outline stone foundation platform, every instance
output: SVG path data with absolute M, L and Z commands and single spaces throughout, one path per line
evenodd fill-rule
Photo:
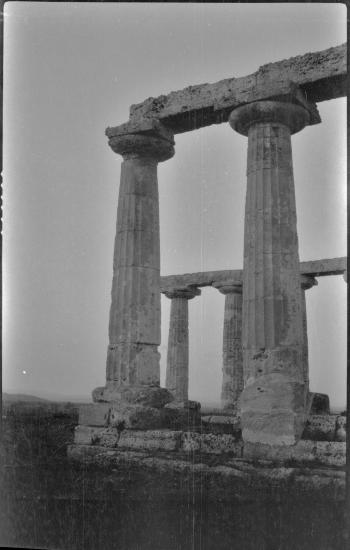
M 338 501 L 345 500 L 345 443 L 338 443 L 333 450 L 330 443 L 321 445 L 301 445 L 289 455 L 275 449 L 268 459 L 255 459 L 251 448 L 246 454 L 240 445 L 231 444 L 228 440 L 221 440 L 221 445 L 227 452 L 220 454 L 213 448 L 214 440 L 197 438 L 182 434 L 161 434 L 142 434 L 126 435 L 121 445 L 128 443 L 129 447 L 109 447 L 98 445 L 76 444 L 69 446 L 68 455 L 71 460 L 103 468 L 107 468 L 111 477 L 120 475 L 124 470 L 138 472 L 147 471 L 155 475 L 166 474 L 184 480 L 190 479 L 195 492 L 204 484 L 215 487 L 215 494 L 227 499 L 229 495 L 242 500 L 274 498 L 278 499 L 283 498 L 284 492 L 297 498 L 301 496 Z M 242 452 L 248 456 L 238 457 Z
M 74 444 L 68 448 L 68 456 L 73 460 L 104 467 L 117 472 L 119 468 L 144 469 L 183 475 L 193 474 L 199 480 L 204 476 L 209 476 L 211 482 L 220 484 L 244 499 L 244 487 L 260 487 L 262 497 L 271 486 L 310 494 L 321 491 L 330 499 L 343 500 L 345 493 L 345 417 L 337 415 L 310 415 L 301 440 L 293 446 L 246 443 L 242 442 L 239 416 L 228 415 L 205 415 L 198 422 L 198 416 L 189 416 L 191 409 L 180 408 L 181 415 L 176 417 L 180 429 L 161 427 L 163 420 L 156 419 L 157 429 L 140 429 L 140 420 L 133 424 L 130 420 L 134 414 L 138 418 L 139 411 L 132 410 L 131 416 L 124 410 L 124 420 L 120 420 L 110 403 L 81 406 L 79 425 L 75 430 Z

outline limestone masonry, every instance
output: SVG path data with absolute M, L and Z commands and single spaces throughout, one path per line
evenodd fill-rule
M 292 135 L 321 122 L 316 103 L 346 95 L 346 44 L 320 51 L 261 66 L 255 74 L 190 87 L 131 106 L 129 122 L 105 130 L 111 149 L 123 157 L 117 215 L 105 384 L 93 391 L 93 404 L 81 407 L 74 445 L 69 450 L 71 458 L 116 463 L 125 461 L 153 468 L 185 469 L 190 467 L 229 480 L 251 478 L 252 472 L 261 479 L 298 479 L 298 468 L 304 468 L 301 478 L 306 479 L 305 466 L 316 469 L 309 479 L 328 488 L 334 499 L 344 493 L 345 420 L 342 415 L 330 415 L 328 396 L 310 393 L 309 382 L 306 293 L 311 291 L 320 276 L 342 275 L 347 282 L 347 258 L 335 258 L 300 263 L 292 154 Z M 175 155 L 174 134 L 228 121 L 233 130 L 247 137 L 247 188 L 244 224 L 244 256 L 242 269 L 177 275 L 160 276 L 159 208 L 157 166 Z M 224 295 L 222 365 L 222 409 L 201 415 L 201 404 L 188 400 L 189 354 L 188 300 L 200 298 L 200 287 L 211 286 Z M 161 319 L 161 292 L 171 301 L 166 380 L 166 388 L 160 388 L 159 352 Z M 210 457 L 216 455 L 215 467 Z M 252 465 L 259 460 L 259 468 Z

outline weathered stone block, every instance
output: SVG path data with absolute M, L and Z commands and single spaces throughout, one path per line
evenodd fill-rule
M 161 408 L 166 404 L 174 400 L 174 398 L 171 393 L 166 388 L 162 388 L 158 386 L 120 386 L 120 384 L 112 382 L 107 382 L 106 386 L 97 388 L 93 391 L 93 400 L 96 402 L 116 402 L 127 403 L 151 407 L 157 408 Z
M 78 445 L 99 445 L 113 448 L 117 446 L 119 441 L 120 433 L 115 429 L 111 428 L 107 428 L 84 426 L 77 426 L 75 429 L 74 439 L 74 443 Z
M 229 453 L 236 456 L 240 456 L 242 446 L 242 442 L 237 442 L 235 436 L 228 434 L 201 434 L 193 432 L 184 432 L 182 435 L 182 440 L 181 449 L 187 452 L 198 452 L 206 454 L 214 454 L 219 455 L 223 453 Z
M 227 434 L 201 434 L 201 452 L 209 454 L 216 454 L 229 453 L 240 456 L 241 449 L 242 447 L 242 443 L 237 443 L 236 439 L 233 435 Z
M 145 431 L 132 431 L 125 430 L 121 434 L 118 446 L 132 449 L 166 451 L 174 451 L 178 449 L 180 445 L 181 432 L 165 430 L 153 431 L 149 430 Z
M 198 425 L 200 425 L 200 403 L 193 401 L 177 402 L 175 401 L 164 406 L 164 416 L 166 427 L 178 430 L 180 429 L 185 430 L 189 430 Z
M 86 426 L 108 426 L 109 417 L 110 405 L 106 403 L 94 403 L 92 404 L 86 404 L 79 406 L 79 424 Z
M 310 413 L 308 414 L 315 415 L 330 415 L 330 404 L 328 395 L 324 394 L 316 393 L 309 393 L 310 407 Z
M 151 97 L 141 103 L 130 106 L 130 120 L 134 123 L 143 124 L 145 119 L 152 118 L 161 120 L 176 133 L 189 131 L 199 127 L 226 121 L 231 108 L 259 99 L 272 97 L 268 88 L 265 94 L 264 89 L 267 84 L 273 82 L 280 86 L 289 79 L 303 88 L 307 89 L 308 99 L 316 102 L 346 95 L 346 44 L 323 50 L 264 65 L 254 73 L 243 77 L 226 79 L 212 84 L 207 83 L 189 87 L 155 98 Z M 261 90 L 257 97 L 257 84 Z
M 109 426 L 118 428 L 119 430 L 128 429 L 147 430 L 152 429 L 156 429 L 165 427 L 165 417 L 164 410 L 152 407 L 137 405 L 117 403 L 111 403 L 110 407 Z
M 303 433 L 302 438 L 306 440 L 325 441 L 335 441 L 336 423 L 337 416 L 333 415 L 312 415 L 307 419 Z
M 124 124 L 120 125 L 116 127 L 108 127 L 105 132 L 105 133 L 108 138 L 112 138 L 116 136 L 128 135 L 133 134 L 140 134 L 152 136 L 156 135 L 161 138 L 167 140 L 174 145 L 174 140 L 173 133 L 156 119 L 144 119 L 136 124 L 132 122 L 128 122 Z
M 102 447 L 113 448 L 117 447 L 143 450 L 162 451 L 175 451 L 180 447 L 181 432 L 168 430 L 146 430 L 142 431 L 126 430 L 121 431 L 114 427 L 107 428 L 83 426 L 77 426 L 75 430 L 74 443 L 77 445 L 94 445 Z
M 233 434 L 237 437 L 241 437 L 241 424 L 240 417 L 232 415 L 222 416 L 212 415 L 214 416 L 202 416 L 201 419 L 202 425 L 202 429 L 207 432 L 219 433 L 224 434 Z
M 260 443 L 245 443 L 243 453 L 244 458 L 252 458 L 258 460 L 264 459 L 279 462 L 290 461 L 302 464 L 318 465 L 324 465 L 328 467 L 344 467 L 346 459 L 345 453 L 346 447 L 344 442 L 311 441 L 301 440 L 295 445 L 288 446 L 282 445 L 268 445 Z
M 237 283 L 242 283 L 243 275 L 243 270 L 217 270 L 215 271 L 210 271 L 164 276 L 161 277 L 161 292 L 165 292 L 175 287 L 197 286 L 201 287 L 212 286 L 216 284 L 229 284 L 234 279 Z M 331 258 L 300 262 L 300 274 L 316 277 L 334 275 L 340 275 L 345 272 L 347 264 L 347 257 L 339 257 L 337 258 Z
M 304 408 L 305 396 L 304 385 L 289 379 L 277 372 L 260 377 L 244 389 L 240 400 L 242 425 L 242 436 L 244 441 L 254 443 L 262 442 L 271 445 L 293 445 L 301 437 L 305 420 Z
M 182 450 L 186 452 L 199 452 L 201 448 L 201 434 L 194 432 L 185 432 L 182 434 L 181 443 L 181 450 Z

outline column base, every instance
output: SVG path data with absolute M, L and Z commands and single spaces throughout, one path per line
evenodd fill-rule
M 196 426 L 200 426 L 200 404 L 195 402 L 181 403 L 175 403 L 171 402 L 161 406 L 156 406 L 161 402 L 154 399 L 152 407 L 150 399 L 147 405 L 145 399 L 141 402 L 133 401 L 129 401 L 125 400 L 114 400 L 107 402 L 96 402 L 92 404 L 87 404 L 79 406 L 79 427 L 83 426 L 91 428 L 106 428 L 117 437 L 121 433 L 125 430 L 148 430 L 171 429 L 183 429 L 190 430 Z M 134 394 L 125 392 L 126 397 L 134 396 L 138 394 L 135 390 Z M 144 393 L 139 390 L 138 396 L 150 396 L 150 394 Z
M 244 442 L 261 443 L 272 445 L 294 445 L 301 437 L 306 420 L 305 388 L 303 383 L 297 382 L 277 373 L 272 373 L 258 378 L 244 389 L 240 398 L 242 429 L 242 435 Z
M 93 401 L 97 403 L 110 402 L 118 402 L 126 404 L 132 404 L 157 408 L 161 408 L 168 403 L 172 402 L 174 398 L 170 391 L 157 385 L 138 385 L 133 386 L 121 385 L 117 382 L 113 381 L 108 381 L 105 386 L 99 387 L 93 390 L 92 395 Z

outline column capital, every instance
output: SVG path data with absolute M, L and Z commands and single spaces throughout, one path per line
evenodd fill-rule
M 113 151 L 123 156 L 125 160 L 138 157 L 145 158 L 158 162 L 167 160 L 174 155 L 174 140 L 173 133 L 158 121 L 150 119 L 136 125 L 129 122 L 116 127 L 108 127 L 105 133 L 109 140 L 109 144 Z
M 313 287 L 318 285 L 318 282 L 314 277 L 307 275 L 302 274 L 301 277 L 301 286 L 302 290 L 307 290 Z
M 215 282 L 211 285 L 215 288 L 221 293 L 225 295 L 230 294 L 242 294 L 242 282 L 232 280 L 232 281 Z
M 247 136 L 250 127 L 260 123 L 274 123 L 286 125 L 290 130 L 291 134 L 297 133 L 308 125 L 320 122 L 320 118 L 317 111 L 311 103 L 309 108 L 307 102 L 303 103 L 279 100 L 265 100 L 263 101 L 258 101 L 241 106 L 233 110 L 229 118 L 229 122 L 232 128 L 241 134 Z
M 163 293 L 166 297 L 170 299 L 177 298 L 181 298 L 189 300 L 197 296 L 201 295 L 201 290 L 195 287 L 187 287 L 185 288 L 174 288 L 163 291 Z
M 109 144 L 114 152 L 123 156 L 124 160 L 135 158 L 145 158 L 155 162 L 161 162 L 170 159 L 175 153 L 173 144 L 166 140 L 165 139 L 153 136 L 147 136 L 139 134 L 130 134 L 126 135 L 116 136 L 109 138 Z

